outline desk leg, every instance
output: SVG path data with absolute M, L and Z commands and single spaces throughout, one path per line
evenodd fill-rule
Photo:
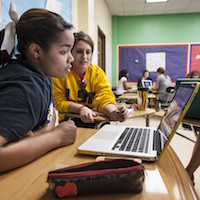
M 146 115 L 146 127 L 149 127 L 149 115 Z
M 192 125 L 191 126 L 192 128 L 195 133 L 195 136 L 198 137 L 198 134 L 200 133 L 198 133 L 200 129 L 200 127 L 199 127 Z

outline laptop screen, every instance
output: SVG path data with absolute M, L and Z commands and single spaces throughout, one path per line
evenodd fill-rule
M 182 119 L 180 118 L 184 116 L 181 116 L 187 104 L 187 103 L 191 96 L 196 86 L 196 84 L 181 84 L 179 88 L 177 90 L 174 98 L 172 102 L 171 102 L 165 115 L 162 119 L 160 124 L 158 128 L 158 132 L 160 133 L 161 137 L 161 149 L 159 150 L 163 151 L 162 150 L 168 141 L 172 133 L 173 135 L 174 133 L 174 128 L 176 131 L 175 127 L 179 125 Z
M 150 80 L 142 80 L 142 87 L 145 88 L 149 88 L 149 86 L 152 86 L 152 81 Z
M 199 116 L 200 110 L 200 105 L 199 107 L 200 97 L 200 90 L 199 90 L 194 99 L 192 103 L 185 116 L 185 118 L 194 119 L 200 120 L 200 114 Z M 175 89 L 178 89 L 181 83 L 186 82 L 200 82 L 200 79 L 186 78 L 180 78 L 176 80 L 176 84 Z

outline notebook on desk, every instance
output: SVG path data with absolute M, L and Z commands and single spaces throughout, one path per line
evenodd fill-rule
M 105 125 L 100 129 L 91 137 L 78 147 L 78 153 L 82 154 L 93 155 L 128 156 L 141 158 L 143 160 L 153 161 L 158 159 L 162 152 L 165 150 L 176 131 L 180 123 L 191 104 L 199 88 L 199 83 L 198 82 L 194 83 L 181 83 L 177 90 L 173 100 L 170 104 L 166 113 L 162 119 L 157 129 L 156 128 L 146 127 L 111 125 Z
M 199 116 L 200 110 L 200 90 L 199 90 L 194 99 L 192 103 L 185 116 L 185 118 L 191 119 L 195 119 L 200 120 L 200 114 Z M 183 78 L 182 78 L 180 78 L 176 80 L 175 90 L 179 87 L 181 82 L 200 82 L 200 79 Z

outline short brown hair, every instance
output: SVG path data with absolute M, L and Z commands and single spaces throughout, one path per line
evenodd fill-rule
M 157 72 L 161 74 L 165 74 L 165 71 L 163 67 L 161 67 L 157 69 Z
M 81 42 L 81 40 L 86 42 L 87 43 L 91 46 L 92 52 L 92 54 L 94 49 L 94 45 L 93 41 L 90 36 L 82 31 L 74 33 L 74 44 L 72 49 L 73 51 L 73 49 L 80 40 Z

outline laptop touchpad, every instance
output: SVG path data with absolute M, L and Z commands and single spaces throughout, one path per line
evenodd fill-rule
M 106 139 L 113 140 L 115 137 L 116 139 L 116 135 L 117 137 L 119 133 L 114 131 L 110 132 L 112 131 L 102 131 L 104 132 L 100 132 L 92 137 L 95 139 L 101 139 L 108 140 Z

